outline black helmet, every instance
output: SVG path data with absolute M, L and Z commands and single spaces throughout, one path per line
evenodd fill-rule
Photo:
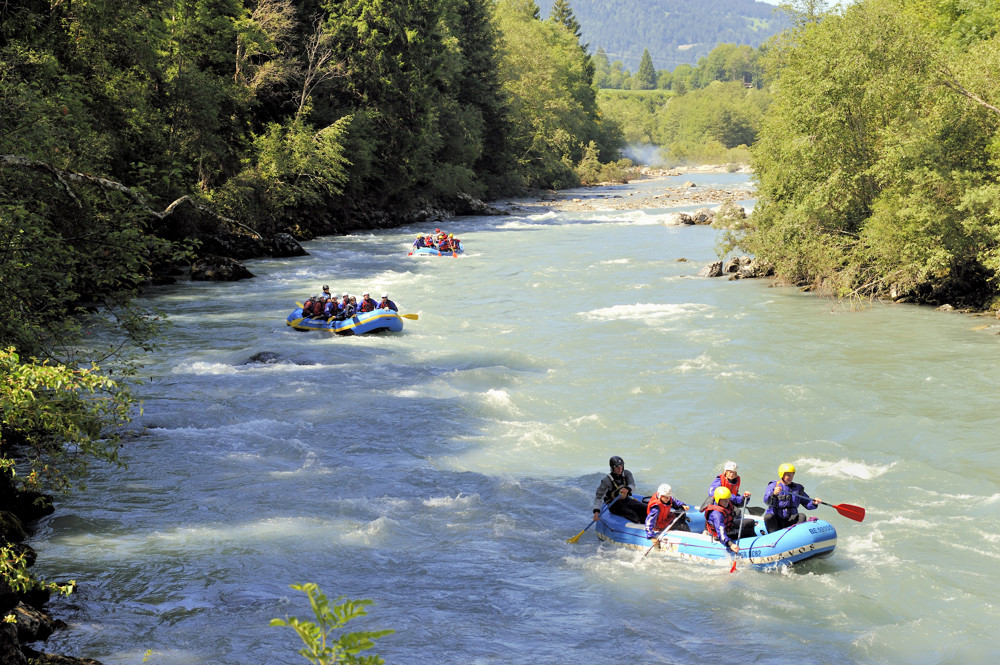
M 609 459 L 609 464 L 612 469 L 616 466 L 624 466 L 624 462 L 622 458 L 618 456 L 614 456 Z

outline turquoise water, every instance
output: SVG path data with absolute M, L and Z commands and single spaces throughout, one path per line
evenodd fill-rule
M 138 663 L 150 648 L 150 663 L 301 663 L 292 631 L 267 626 L 271 617 L 309 616 L 305 598 L 287 585 L 313 580 L 329 594 L 376 601 L 358 628 L 395 628 L 375 649 L 390 663 L 825 663 L 976 663 L 1000 656 L 993 638 L 1000 533 L 996 401 L 1000 340 L 988 320 L 912 306 L 878 304 L 858 310 L 766 282 L 697 278 L 697 270 L 715 258 L 716 230 L 662 225 L 669 209 L 464 218 L 446 223 L 468 250 L 462 258 L 408 258 L 409 242 L 435 224 L 310 242 L 309 257 L 248 262 L 257 279 L 228 284 L 185 284 L 151 290 L 147 297 L 174 321 L 170 337 L 146 368 L 144 434 L 127 447 L 125 471 L 98 470 L 85 491 L 63 499 L 33 544 L 40 550 L 39 572 L 53 579 L 78 579 L 80 592 L 50 609 L 69 623 L 44 649 L 116 663 Z M 576 545 L 564 542 L 588 525 L 594 492 L 612 454 L 622 455 L 644 493 L 668 481 L 679 499 L 696 504 L 726 459 L 735 459 L 755 505 L 781 462 L 792 462 L 811 495 L 868 509 L 864 523 L 852 522 L 826 506 L 813 513 L 835 525 L 840 540 L 833 557 L 776 574 L 729 570 L 653 558 L 598 542 L 592 528 Z M 403 311 L 420 315 L 396 336 L 349 338 L 294 332 L 283 321 L 292 308 L 324 283 L 336 293 L 386 290 Z M 278 353 L 283 363 L 242 364 L 262 350 Z

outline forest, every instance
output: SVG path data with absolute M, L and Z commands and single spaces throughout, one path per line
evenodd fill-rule
M 761 46 L 772 37 L 791 26 L 788 18 L 775 5 L 753 0 L 576 0 L 570 4 L 582 27 L 582 39 L 594 53 L 602 49 L 612 61 L 621 60 L 627 69 L 636 70 L 644 48 L 648 50 L 657 69 L 672 70 L 681 65 L 694 65 L 717 45 L 724 43 L 742 44 L 754 48 Z M 546 11 L 552 0 L 548 4 L 539 3 Z
M 844 299 L 888 299 L 993 311 L 1000 309 L 1000 18 L 1000 5 L 986 0 L 959 3 L 930 0 L 867 0 L 828 10 L 815 1 L 796 3 L 795 27 L 768 44 L 762 65 L 773 96 L 752 150 L 752 165 L 758 188 L 757 204 L 747 226 L 732 233 L 731 245 L 769 262 L 782 282 L 818 289 Z

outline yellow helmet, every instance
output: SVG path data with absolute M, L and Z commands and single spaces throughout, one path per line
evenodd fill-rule
M 783 478 L 786 473 L 796 473 L 795 465 L 789 463 L 785 463 L 780 465 L 778 470 L 779 478 Z
M 732 493 L 728 488 L 720 486 L 714 490 L 714 500 L 718 502 L 725 499 L 732 499 Z

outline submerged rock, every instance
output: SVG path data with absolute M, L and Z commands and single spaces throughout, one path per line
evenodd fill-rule
M 227 257 L 210 255 L 201 258 L 192 265 L 191 272 L 191 279 L 195 281 L 235 281 L 255 277 L 239 260 Z

